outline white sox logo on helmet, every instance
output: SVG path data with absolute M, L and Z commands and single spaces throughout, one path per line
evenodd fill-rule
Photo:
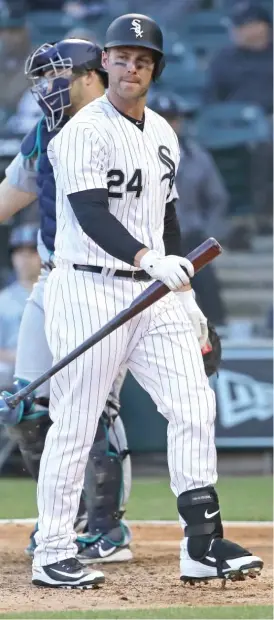
M 141 28 L 141 20 L 136 18 L 132 20 L 131 25 L 132 23 L 132 28 L 130 28 L 130 30 L 134 30 L 136 38 L 142 38 L 143 34 L 143 30 Z

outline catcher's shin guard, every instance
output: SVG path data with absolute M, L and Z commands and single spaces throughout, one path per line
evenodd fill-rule
M 116 446 L 110 440 L 110 435 L 115 435 L 115 427 L 118 435 L 121 422 L 120 416 L 110 419 L 104 413 L 100 418 L 94 443 L 90 453 L 85 475 L 85 483 L 84 485 L 86 505 L 88 513 L 88 531 L 90 535 L 89 542 L 98 540 L 102 535 L 107 534 L 116 529 L 120 525 L 120 521 L 124 511 L 125 495 L 125 489 L 128 496 L 131 483 L 131 479 L 124 484 L 123 468 L 123 464 L 129 457 L 128 451 L 126 445 L 122 449 L 118 448 L 119 441 L 115 442 Z

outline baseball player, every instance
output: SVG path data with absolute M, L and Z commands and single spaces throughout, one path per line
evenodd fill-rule
M 55 174 L 57 226 L 55 242 L 55 268 L 50 273 L 45 288 L 46 333 L 55 364 L 125 307 L 155 279 L 164 282 L 171 291 L 167 296 L 105 338 L 54 376 L 51 381 L 50 414 L 53 422 L 48 432 L 40 465 L 38 488 L 39 521 L 33 565 L 33 584 L 54 587 L 90 587 L 93 577 L 87 572 L 83 573 L 77 560 L 74 527 L 87 462 L 99 419 L 118 369 L 125 363 L 142 387 L 147 390 L 168 422 L 168 462 L 172 489 L 177 499 L 178 512 L 185 527 L 185 537 L 181 546 L 181 579 L 196 580 L 211 578 L 242 578 L 242 574 L 260 571 L 263 561 L 236 544 L 224 539 L 219 502 L 214 486 L 217 480 L 214 435 L 215 401 L 205 373 L 199 343 L 190 317 L 196 306 L 189 282 L 194 273 L 191 263 L 179 255 L 179 233 L 175 224 L 174 181 L 179 162 L 179 149 L 176 135 L 166 121 L 145 106 L 146 94 L 152 80 L 159 76 L 164 66 L 162 33 L 156 23 L 145 15 L 131 14 L 116 19 L 108 28 L 102 63 L 109 76 L 108 93 L 80 110 L 61 130 L 48 146 L 48 154 Z
M 15 372 L 15 390 L 39 376 L 51 366 L 52 359 L 44 332 L 43 296 L 45 283 L 52 267 L 55 231 L 55 183 L 52 169 L 47 157 L 46 149 L 49 141 L 67 119 L 63 116 L 103 94 L 106 81 L 106 75 L 101 65 L 101 49 L 90 42 L 79 40 L 64 40 L 55 46 L 45 45 L 34 52 L 26 62 L 26 74 L 32 77 L 38 101 L 46 115 L 23 141 L 21 152 L 6 170 L 6 178 L 0 186 L 0 220 L 4 219 L 38 197 L 41 219 L 38 247 L 42 262 L 41 275 L 26 306 L 20 329 Z M 88 520 L 85 536 L 79 536 L 79 547 L 82 551 L 81 562 L 97 562 L 128 561 L 133 557 L 129 545 L 131 535 L 128 527 L 121 519 L 131 488 L 131 467 L 124 426 L 119 415 L 121 389 L 126 371 L 125 367 L 119 369 L 100 420 L 95 440 L 87 465 L 84 489 L 75 525 L 76 531 L 81 531 Z M 48 413 L 49 384 L 45 384 L 35 393 L 35 405 L 27 413 L 27 405 L 18 425 L 9 430 L 17 440 L 26 464 L 33 478 L 37 481 L 40 461 L 46 434 L 50 424 Z M 44 97 L 45 75 L 49 71 L 53 74 L 51 95 Z M 35 545 L 34 531 L 27 553 L 32 556 Z M 56 104 L 52 106 L 53 92 L 57 93 L 61 86 L 62 91 Z

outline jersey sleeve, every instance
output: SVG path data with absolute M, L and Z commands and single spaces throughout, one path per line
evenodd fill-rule
M 84 123 L 75 123 L 71 122 L 66 125 L 57 137 L 49 144 L 48 153 L 57 181 L 57 175 L 61 174 L 62 182 L 66 194 L 69 195 L 92 189 L 107 189 L 108 146 L 108 144 L 103 134 L 98 131 L 93 125 Z
M 37 184 L 36 186 L 37 174 L 33 162 L 24 158 L 22 154 L 18 153 L 16 157 L 12 161 L 6 169 L 5 171 L 6 177 L 10 185 L 21 191 L 37 194 Z

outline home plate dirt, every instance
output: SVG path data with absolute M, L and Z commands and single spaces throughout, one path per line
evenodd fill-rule
M 225 536 L 246 547 L 263 558 L 265 565 L 260 577 L 236 583 L 229 582 L 223 590 L 219 580 L 211 582 L 207 585 L 185 586 L 179 581 L 179 543 L 182 533 L 178 525 L 150 525 L 146 523 L 133 526 L 133 543 L 134 561 L 124 564 L 110 564 L 104 566 L 106 581 L 104 585 L 98 589 L 85 591 L 55 590 L 40 588 L 31 585 L 31 562 L 24 554 L 24 549 L 28 542 L 28 536 L 31 529 L 30 525 L 12 524 L 0 525 L 0 613 L 7 612 L 77 610 L 128 608 L 181 606 L 232 605 L 263 605 L 272 604 L 272 527 L 226 527 Z

